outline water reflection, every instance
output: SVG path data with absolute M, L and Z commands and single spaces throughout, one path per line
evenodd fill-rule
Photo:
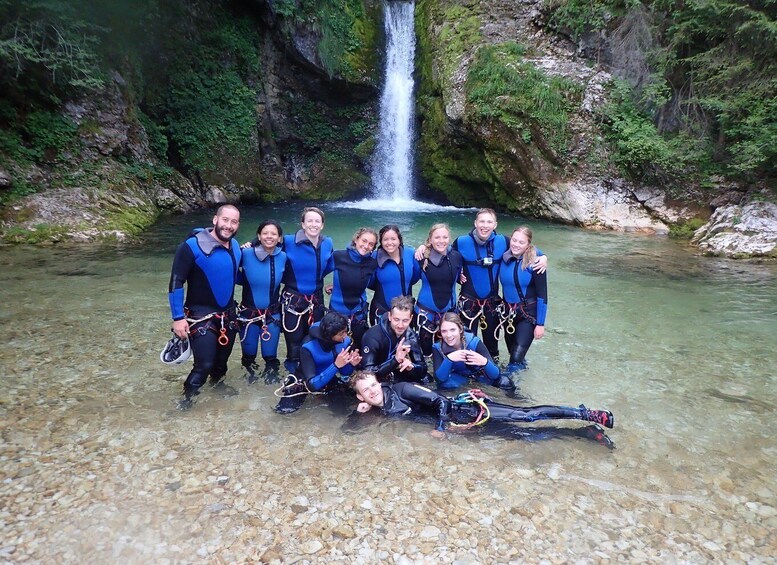
M 238 355 L 233 355 L 228 380 L 240 393 L 231 399 L 205 389 L 193 411 L 182 415 L 173 406 L 187 369 L 160 365 L 157 354 L 169 334 L 166 290 L 173 251 L 193 226 L 210 224 L 210 214 L 163 220 L 136 245 L 0 249 L 1 319 L 5 332 L 0 413 L 4 422 L 1 450 L 4 543 L 0 561 L 39 562 L 247 562 L 274 553 L 288 560 L 389 562 L 403 557 L 443 562 L 471 559 L 480 562 L 607 559 L 621 561 L 770 561 L 777 531 L 777 490 L 774 485 L 777 385 L 774 337 L 777 333 L 776 266 L 699 258 L 683 245 L 669 239 L 594 233 L 533 222 L 536 243 L 551 257 L 549 331 L 532 349 L 519 386 L 529 402 L 607 407 L 616 414 L 613 452 L 584 437 L 578 422 L 493 434 L 456 434 L 441 442 L 430 437 L 427 423 L 384 420 L 352 434 L 340 430 L 347 417 L 312 401 L 289 419 L 272 414 L 274 385 L 241 381 Z M 455 233 L 465 233 L 473 223 L 471 211 L 438 215 L 327 209 L 326 232 L 343 248 L 358 225 L 400 224 L 410 245 L 422 242 L 431 221 L 447 220 Z M 280 207 L 244 210 L 239 240 L 250 238 L 261 218 L 276 217 L 289 232 L 297 225 L 299 209 Z M 519 218 L 500 217 L 500 232 L 524 222 Z

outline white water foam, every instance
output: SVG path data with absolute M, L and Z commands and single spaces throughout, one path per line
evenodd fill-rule
M 476 208 L 461 208 L 453 206 L 449 206 L 433 204 L 406 198 L 375 198 L 373 199 L 365 199 L 357 201 L 344 201 L 329 204 L 333 208 L 343 208 L 373 211 L 429 213 L 459 211 L 476 210 Z

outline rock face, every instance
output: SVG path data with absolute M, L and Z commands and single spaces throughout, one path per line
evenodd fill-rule
M 694 234 L 692 242 L 696 244 L 702 252 L 712 255 L 719 255 L 737 258 L 744 257 L 766 257 L 777 258 L 777 205 L 770 202 L 755 201 L 744 205 L 732 204 L 723 205 L 716 209 L 709 222 L 697 230 Z
M 599 129 L 597 111 L 607 102 L 605 85 L 613 78 L 605 69 L 580 59 L 571 43 L 545 34 L 540 27 L 542 3 L 538 1 L 509 2 L 504 0 L 485 0 L 479 3 L 457 3 L 441 0 L 436 8 L 421 4 L 420 28 L 421 66 L 425 84 L 421 84 L 420 105 L 423 123 L 420 160 L 424 176 L 431 187 L 444 193 L 456 204 L 479 205 L 492 204 L 523 214 L 593 228 L 667 234 L 669 224 L 692 217 L 694 210 L 668 200 L 660 190 L 635 186 L 621 177 L 609 165 Z M 476 53 L 490 46 L 503 46 L 512 42 L 529 48 L 520 63 L 529 65 L 550 79 L 557 77 L 576 84 L 580 91 L 569 114 L 570 138 L 563 152 L 551 141 L 552 130 L 519 113 L 508 116 L 483 115 L 467 98 L 467 82 Z M 448 48 L 434 49 L 441 44 Z

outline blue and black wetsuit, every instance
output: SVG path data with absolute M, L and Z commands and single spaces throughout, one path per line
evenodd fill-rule
M 434 373 L 439 389 L 453 389 L 466 385 L 473 379 L 480 383 L 499 386 L 500 380 L 500 371 L 480 338 L 468 332 L 464 332 L 464 349 L 474 351 L 485 357 L 488 361 L 485 366 L 470 365 L 460 361 L 452 361 L 446 356 L 456 350 L 443 342 L 436 342 L 433 347 L 433 355 Z
M 409 328 L 399 337 L 391 327 L 388 318 L 388 314 L 383 314 L 378 323 L 367 330 L 362 339 L 361 355 L 362 359 L 360 368 L 375 373 L 379 381 L 402 381 L 421 382 L 425 375 L 427 368 L 416 332 Z M 399 365 L 395 357 L 397 345 L 404 337 L 404 344 L 410 346 L 409 357 L 413 365 L 412 369 L 400 372 L 398 369 Z
M 398 265 L 381 247 L 373 253 L 377 261 L 377 269 L 369 287 L 375 291 L 369 309 L 369 316 L 370 324 L 374 326 L 382 315 L 389 310 L 393 299 L 398 296 L 412 296 L 412 286 L 420 280 L 421 273 L 419 264 L 414 258 L 412 249 L 399 246 L 400 260 Z
M 525 367 L 525 356 L 534 338 L 534 328 L 538 325 L 544 326 L 547 313 L 548 302 L 546 273 L 538 274 L 532 268 L 522 269 L 522 258 L 516 258 L 509 250 L 503 255 L 500 270 L 500 278 L 505 303 L 504 319 L 501 323 L 505 334 L 505 339 L 510 356 L 509 370 L 519 370 Z
M 335 251 L 333 255 L 334 270 L 332 294 L 330 298 L 329 308 L 346 316 L 349 321 L 349 334 L 352 338 L 355 347 L 360 349 L 362 336 L 367 329 L 367 305 L 366 290 L 375 272 L 377 261 L 371 254 L 366 256 L 361 255 L 352 245 L 348 249 Z
M 474 334 L 481 327 L 483 340 L 492 358 L 498 359 L 499 355 L 498 342 L 495 331 L 499 323 L 498 307 L 501 300 L 499 293 L 499 276 L 500 260 L 505 251 L 509 249 L 509 237 L 493 232 L 486 241 L 481 240 L 474 229 L 468 234 L 457 238 L 451 247 L 461 253 L 463 261 L 463 270 L 466 280 L 462 286 L 457 308 L 467 329 Z
M 454 309 L 456 304 L 456 288 L 462 268 L 462 258 L 459 252 L 455 250 L 449 250 L 444 256 L 432 249 L 428 258 L 423 259 L 419 264 L 421 272 L 421 287 L 416 305 L 417 325 L 421 345 L 424 355 L 431 355 L 434 338 L 439 329 L 440 322 L 444 313 Z
M 384 403 L 380 410 L 384 415 L 399 417 L 415 417 L 421 415 L 433 416 L 438 430 L 444 430 L 448 422 L 460 425 L 471 425 L 483 416 L 481 405 L 468 399 L 468 395 L 460 395 L 454 398 L 447 397 L 414 383 L 401 382 L 393 384 L 382 384 Z M 488 408 L 488 422 L 497 423 L 528 423 L 556 419 L 572 419 L 593 422 L 613 428 L 614 419 L 610 411 L 590 410 L 581 404 L 578 408 L 562 406 L 546 405 L 520 407 L 495 402 L 487 396 L 480 393 L 477 398 Z
M 209 378 L 215 384 L 223 378 L 227 371 L 227 361 L 231 353 L 237 331 L 234 291 L 241 259 L 241 250 L 234 238 L 229 241 L 229 248 L 225 247 L 211 235 L 212 228 L 196 230 L 177 248 L 172 267 L 168 295 L 173 321 L 188 319 L 190 326 L 190 341 L 194 357 L 194 366 L 184 384 L 184 394 L 189 400 Z
M 292 373 L 296 373 L 299 360 L 299 350 L 311 324 L 324 316 L 323 287 L 323 278 L 333 270 L 333 244 L 331 238 L 321 235 L 317 247 L 308 238 L 302 229 L 291 235 L 285 235 L 283 241 L 283 249 L 287 256 L 287 262 L 282 281 L 284 286 L 281 298 L 282 308 L 282 325 L 287 348 L 286 368 Z
M 238 309 L 238 320 L 241 324 L 242 365 L 246 368 L 250 380 L 255 379 L 253 367 L 256 359 L 259 343 L 265 364 L 265 377 L 270 380 L 276 380 L 279 364 L 277 352 L 281 331 L 281 313 L 279 291 L 286 263 L 286 254 L 278 246 L 270 254 L 259 244 L 255 242 L 255 246 L 242 250 L 242 266 L 238 282 L 242 287 L 242 299 Z

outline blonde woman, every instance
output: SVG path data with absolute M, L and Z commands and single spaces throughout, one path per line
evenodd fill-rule
M 511 236 L 509 249 L 504 253 L 500 270 L 500 277 L 505 305 L 503 323 L 505 339 L 510 356 L 507 372 L 515 372 L 526 369 L 526 354 L 534 339 L 541 339 L 544 335 L 544 329 L 547 312 L 548 298 L 546 273 L 536 271 L 531 267 L 536 257 L 537 251 L 532 242 L 532 230 L 525 225 L 515 229 Z
M 423 258 L 418 262 L 421 273 L 421 285 L 416 306 L 417 321 L 421 347 L 425 356 L 431 355 L 435 335 L 439 329 L 440 322 L 444 313 L 454 309 L 456 304 L 456 286 L 462 271 L 463 263 L 461 255 L 458 251 L 450 249 L 450 231 L 447 224 L 439 223 L 432 226 L 427 237 Z

